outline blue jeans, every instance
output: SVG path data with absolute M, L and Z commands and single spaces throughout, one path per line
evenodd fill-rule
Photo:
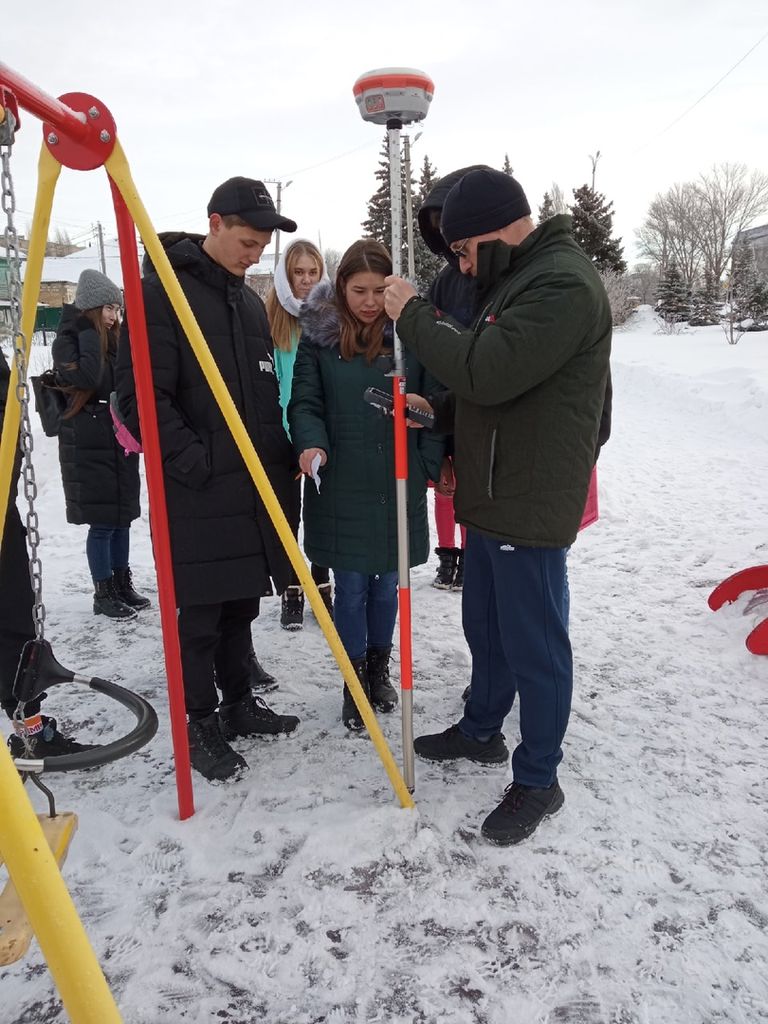
M 113 570 L 126 568 L 129 564 L 130 527 L 113 527 L 94 524 L 90 526 L 86 543 L 86 553 L 90 571 L 94 582 L 102 581 L 110 578 Z
M 384 648 L 391 647 L 397 613 L 397 572 L 368 575 L 362 573 L 334 570 L 335 591 L 334 604 L 334 622 L 345 649 L 351 661 L 364 657 L 368 648 Z
M 524 785 L 547 787 L 555 781 L 570 712 L 573 680 L 572 655 L 567 626 L 566 577 L 566 549 L 529 548 L 509 545 L 468 529 L 465 553 L 465 573 L 462 601 L 463 628 L 472 656 L 471 692 L 458 728 L 468 736 L 484 740 L 499 732 L 519 694 L 521 742 L 512 755 L 513 778 Z

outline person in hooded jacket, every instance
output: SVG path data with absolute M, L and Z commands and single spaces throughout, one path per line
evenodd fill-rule
M 19 663 L 26 643 L 36 638 L 33 613 L 34 597 L 30 579 L 29 557 L 26 544 L 26 531 L 22 523 L 15 500 L 20 472 L 21 454 L 18 450 L 13 466 L 0 551 L 0 707 L 14 723 L 14 732 L 7 741 L 12 757 L 24 757 L 27 751 L 21 731 L 25 732 L 35 758 L 59 756 L 81 752 L 89 747 L 61 733 L 54 718 L 41 714 L 41 703 L 46 694 L 27 702 L 24 707 L 24 716 L 19 726 L 14 719 L 19 703 L 12 693 Z M 0 431 L 5 416 L 10 372 L 4 353 L 0 349 Z
M 430 286 L 427 300 L 465 327 L 471 324 L 477 301 L 477 293 L 474 279 L 461 273 L 458 259 L 453 253 L 440 232 L 440 220 L 444 201 L 453 186 L 469 171 L 486 167 L 486 165 L 471 165 L 448 173 L 439 179 L 425 198 L 418 211 L 417 220 L 420 232 L 425 243 L 434 254 L 447 261 Z M 459 590 L 463 589 L 465 528 L 459 524 L 460 545 L 456 546 L 456 523 L 453 500 L 455 481 L 452 453 L 452 442 L 449 436 L 447 452 L 439 477 L 434 484 L 434 514 L 438 545 L 435 552 L 439 560 L 433 587 L 444 590 Z
M 227 741 L 238 736 L 273 735 L 293 732 L 300 721 L 296 716 L 276 714 L 251 688 L 251 624 L 258 615 L 261 596 L 271 592 L 271 579 L 281 592 L 290 580 L 289 561 L 270 518 L 156 271 L 151 266 L 142 281 L 166 492 L 192 767 L 211 781 L 238 777 L 248 765 Z M 209 230 L 205 236 L 176 233 L 162 237 L 166 253 L 278 499 L 290 523 L 297 524 L 296 461 L 282 421 L 270 333 L 263 302 L 244 282 L 247 269 L 257 263 L 275 229 L 295 231 L 296 223 L 278 214 L 263 182 L 236 176 L 216 187 L 208 204 Z M 135 389 L 128 338 L 124 337 L 118 367 L 118 398 L 121 412 L 131 432 L 138 430 Z
M 299 313 L 312 288 L 321 280 L 327 281 L 322 254 L 313 243 L 304 239 L 297 239 L 287 246 L 276 266 L 273 285 L 265 301 L 274 347 L 275 370 L 279 386 L 284 425 L 290 436 L 287 412 L 291 394 L 294 367 L 300 336 Z M 280 625 L 287 630 L 297 630 L 303 627 L 304 595 L 296 575 L 292 571 L 292 581 L 282 594 Z M 312 564 L 311 573 L 328 611 L 332 616 L 332 597 L 329 571 L 328 567 Z
M 61 386 L 69 398 L 57 438 L 68 522 L 89 525 L 85 549 L 94 586 L 93 612 L 117 619 L 130 619 L 151 603 L 134 589 L 129 561 L 131 522 L 139 516 L 140 483 L 137 455 L 125 453 L 116 441 L 109 404 L 114 385 L 122 296 L 120 290 L 106 275 L 88 268 L 79 276 L 74 305 L 65 305 L 52 348 L 52 360 Z
M 383 308 L 384 281 L 392 266 L 387 248 L 371 238 L 354 243 L 342 256 L 334 286 L 324 282 L 313 289 L 300 311 L 302 337 L 297 354 L 288 414 L 291 434 L 304 473 L 311 476 L 314 462 L 319 463 L 319 488 L 309 481 L 304 493 L 304 547 L 312 562 L 333 568 L 335 585 L 334 618 L 337 629 L 365 693 L 374 707 L 383 712 L 393 711 L 399 698 L 390 681 L 389 666 L 397 608 L 397 517 L 393 422 L 363 401 L 367 387 L 392 391 L 386 373 L 391 366 L 392 333 Z M 437 477 L 444 451 L 444 438 L 428 430 L 408 430 L 408 519 L 411 566 L 427 561 L 429 544 L 426 493 L 427 480 Z M 437 387 L 414 357 L 407 355 L 405 368 L 408 390 Z M 349 730 L 361 730 L 364 724 L 345 684 L 342 709 L 342 721 Z

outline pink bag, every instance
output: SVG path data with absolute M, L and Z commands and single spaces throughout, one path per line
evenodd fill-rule
M 125 455 L 142 453 L 143 449 L 139 443 L 129 430 L 120 417 L 119 411 L 117 405 L 117 397 L 115 391 L 110 394 L 110 411 L 113 423 L 113 428 L 117 442 L 124 450 Z
M 598 499 L 598 491 L 596 467 L 594 467 L 591 475 L 586 503 L 584 512 L 579 529 L 582 530 L 591 525 L 598 520 L 599 516 Z

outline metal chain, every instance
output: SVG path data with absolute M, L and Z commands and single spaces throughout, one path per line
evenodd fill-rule
M 9 267 L 9 299 L 15 363 L 17 371 L 16 395 L 20 404 L 20 427 L 19 446 L 23 455 L 22 472 L 24 492 L 28 507 L 26 514 L 26 527 L 29 546 L 29 569 L 34 598 L 33 615 L 36 639 L 44 639 L 45 608 L 42 597 L 42 564 L 38 554 L 40 540 L 38 516 L 34 504 L 38 493 L 32 461 L 33 441 L 29 412 L 29 395 L 26 353 L 26 339 L 21 328 L 21 285 L 19 243 L 14 218 L 16 203 L 11 167 L 11 159 L 15 128 L 15 120 L 11 111 L 6 108 L 4 121 L 0 125 L 0 183 L 2 210 L 7 215 L 4 237 Z M 24 703 L 19 703 L 13 717 L 15 728 L 23 740 L 27 757 L 33 757 L 33 747 L 24 720 Z

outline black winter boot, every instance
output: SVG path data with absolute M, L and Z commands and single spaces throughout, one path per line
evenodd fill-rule
M 113 578 L 94 582 L 94 596 L 93 609 L 95 615 L 103 614 L 115 619 L 128 619 L 136 617 L 137 613 L 135 609 L 126 604 L 116 591 Z
M 303 628 L 304 596 L 301 586 L 288 586 L 282 594 L 281 614 L 280 623 L 282 628 L 291 631 L 296 631 Z
M 236 736 L 269 735 L 286 734 L 293 732 L 299 724 L 299 717 L 292 715 L 282 715 L 275 712 L 259 697 L 249 692 L 240 699 L 231 704 L 222 704 L 219 711 L 221 730 L 224 737 L 230 739 Z
M 260 664 L 252 647 L 251 648 L 249 658 L 250 659 L 251 677 L 250 683 L 252 691 L 258 694 L 272 691 L 278 689 L 279 685 L 276 679 Z
M 451 588 L 452 590 L 461 591 L 463 588 L 464 564 L 464 549 L 459 549 L 458 551 L 455 574 Z
M 332 587 L 330 582 L 318 584 L 318 589 L 324 604 L 331 618 L 333 618 L 333 604 Z
M 244 759 L 231 748 L 222 735 L 218 713 L 214 712 L 202 719 L 188 722 L 188 734 L 191 766 L 210 781 L 222 781 L 240 776 L 248 767 Z
M 344 726 L 353 731 L 362 731 L 365 726 L 354 700 L 346 684 L 343 689 L 343 698 L 342 719 Z M 352 665 L 366 696 L 370 701 L 370 691 L 368 683 L 367 662 L 365 658 L 352 660 Z
M 439 558 L 439 563 L 437 573 L 432 585 L 438 589 L 451 589 L 455 578 L 457 562 L 460 551 L 456 548 L 445 548 L 439 547 L 434 550 Z
M 393 711 L 398 703 L 398 694 L 390 682 L 389 663 L 392 647 L 383 648 L 372 648 L 367 650 L 367 666 L 370 695 L 371 702 L 376 709 L 386 713 Z
M 113 569 L 112 576 L 115 591 L 121 601 L 130 607 L 139 610 L 149 607 L 151 603 L 149 599 L 138 593 L 133 586 L 132 575 L 130 567 L 126 567 L 122 569 Z

